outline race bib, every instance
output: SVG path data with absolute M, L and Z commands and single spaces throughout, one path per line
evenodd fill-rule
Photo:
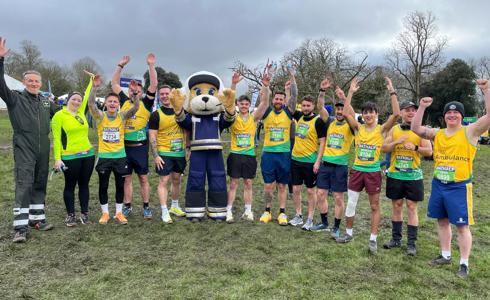
M 170 151 L 173 152 L 179 152 L 183 151 L 183 140 L 182 138 L 178 138 L 176 139 L 172 139 L 170 142 Z
M 357 156 L 359 160 L 364 161 L 374 161 L 376 150 L 376 146 L 367 144 L 360 144 L 359 143 Z
M 251 146 L 251 141 L 250 134 L 244 133 L 240 134 L 236 134 L 236 141 L 237 147 L 242 148 L 247 148 Z
M 439 166 L 435 168 L 434 173 L 434 177 L 439 180 L 445 182 L 454 182 L 455 180 L 455 169 L 454 167 L 446 166 Z
M 397 155 L 395 159 L 395 168 L 397 171 L 404 172 L 412 172 L 413 170 L 413 157 L 409 156 Z
M 119 128 L 109 127 L 104 127 L 102 130 L 102 139 L 104 142 L 111 143 L 118 143 L 120 140 L 120 135 Z
M 308 124 L 301 123 L 297 125 L 296 132 L 296 136 L 297 136 L 303 139 L 305 138 L 308 132 L 309 126 Z
M 327 147 L 331 148 L 340 149 L 342 148 L 344 141 L 344 136 L 340 134 L 330 134 L 328 137 L 327 143 Z
M 274 127 L 270 128 L 270 141 L 273 142 L 277 142 L 284 141 L 284 128 L 277 128 Z

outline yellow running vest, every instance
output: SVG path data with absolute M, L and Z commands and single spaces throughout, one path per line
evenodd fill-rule
M 276 113 L 273 108 L 268 114 L 263 121 L 264 131 L 264 144 L 263 151 L 268 152 L 290 152 L 290 127 L 292 122 L 291 118 L 284 110 L 288 108 L 284 108 L 278 113 Z
M 151 114 L 145 107 L 142 101 L 140 101 L 140 105 L 138 110 L 133 117 L 130 118 L 125 121 L 125 132 L 124 136 L 125 140 L 130 141 L 143 141 L 147 139 L 147 125 Z M 120 110 L 122 111 L 128 110 L 134 104 L 130 100 L 126 100 Z
M 317 132 L 315 126 L 318 116 L 313 117 L 312 119 L 308 121 L 304 120 L 304 116 L 301 116 L 296 125 L 295 130 L 295 142 L 293 148 L 292 155 L 292 159 L 300 162 L 313 163 L 316 161 L 318 144 L 318 137 Z
M 418 180 L 423 179 L 422 169 L 420 168 L 421 160 L 421 156 L 417 151 L 404 149 L 404 145 L 401 144 L 396 145 L 391 153 L 390 166 L 388 170 L 387 176 L 395 179 L 404 180 Z M 412 131 L 410 130 L 402 130 L 399 124 L 393 128 L 393 142 L 404 136 L 408 136 L 406 142 L 410 142 L 420 147 L 421 138 Z
M 98 158 L 122 158 L 126 156 L 125 152 L 124 141 L 124 123 L 119 113 L 118 112 L 115 119 L 111 121 L 107 116 L 105 111 L 103 118 L 98 125 Z
M 435 164 L 434 169 L 434 178 L 444 182 L 459 182 L 471 179 L 472 175 L 472 166 L 477 148 L 471 144 L 466 135 L 466 126 L 462 126 L 456 133 L 449 137 L 446 134 L 446 129 L 442 129 L 438 130 L 434 139 L 434 160 Z
M 380 170 L 381 147 L 384 141 L 384 138 L 381 132 L 381 125 L 378 125 L 370 131 L 366 130 L 365 123 L 359 126 L 358 131 L 355 136 L 355 153 L 356 157 L 352 168 L 355 170 L 366 172 L 375 172 Z
M 352 131 L 348 123 L 345 121 L 338 125 L 336 119 L 330 123 L 328 129 L 326 139 L 325 147 L 322 159 L 323 161 L 335 164 L 342 165 L 348 165 L 350 148 L 354 138 Z
M 230 128 L 231 140 L 231 153 L 248 155 L 255 156 L 255 140 L 256 124 L 252 115 L 249 114 L 246 122 L 242 118 L 239 114 Z
M 159 119 L 159 126 L 157 136 L 157 148 L 160 156 L 185 157 L 185 143 L 184 132 L 182 128 L 177 124 L 175 119 L 175 115 L 167 115 L 163 113 L 161 109 L 158 109 Z

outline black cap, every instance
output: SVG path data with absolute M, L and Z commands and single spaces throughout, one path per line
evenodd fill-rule
M 455 101 L 451 101 L 444 106 L 443 115 L 443 116 L 450 110 L 454 110 L 458 111 L 464 118 L 464 106 L 461 102 Z
M 415 107 L 417 110 L 418 106 L 419 105 L 416 105 L 413 101 L 409 100 L 405 100 L 403 101 L 402 101 L 400 105 L 400 109 L 405 109 L 411 107 Z
M 340 100 L 336 101 L 334 105 L 335 107 L 340 106 L 344 107 L 342 106 L 344 106 L 344 102 Z

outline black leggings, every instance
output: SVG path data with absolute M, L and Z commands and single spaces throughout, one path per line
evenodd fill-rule
M 106 170 L 102 173 L 98 171 L 99 179 L 99 200 L 101 205 L 108 204 L 108 189 L 111 172 L 110 170 Z M 116 203 L 123 203 L 124 193 L 124 179 L 121 174 L 115 171 L 111 171 L 115 174 L 115 183 L 116 191 L 115 195 L 116 199 Z
M 85 214 L 88 213 L 89 203 L 89 183 L 94 166 L 95 156 L 90 156 L 75 159 L 65 160 L 63 162 L 68 169 L 64 173 L 65 183 L 63 195 L 66 208 L 68 214 L 75 214 L 75 188 L 78 183 L 79 197 L 81 212 Z

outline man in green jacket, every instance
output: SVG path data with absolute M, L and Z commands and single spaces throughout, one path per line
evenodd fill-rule
M 45 219 L 44 208 L 47 181 L 50 146 L 49 136 L 50 130 L 50 119 L 57 109 L 57 105 L 40 95 L 41 81 L 41 75 L 36 71 L 26 71 L 23 75 L 23 83 L 26 88 L 22 91 L 12 91 L 7 87 L 4 77 L 4 58 L 9 51 L 5 44 L 5 39 L 0 36 L 0 96 L 6 103 L 11 124 L 14 132 L 13 139 L 13 146 L 15 166 L 15 189 L 14 220 L 13 224 L 15 232 L 13 242 L 25 242 L 28 226 L 44 231 L 52 229 L 52 225 L 46 223 Z

